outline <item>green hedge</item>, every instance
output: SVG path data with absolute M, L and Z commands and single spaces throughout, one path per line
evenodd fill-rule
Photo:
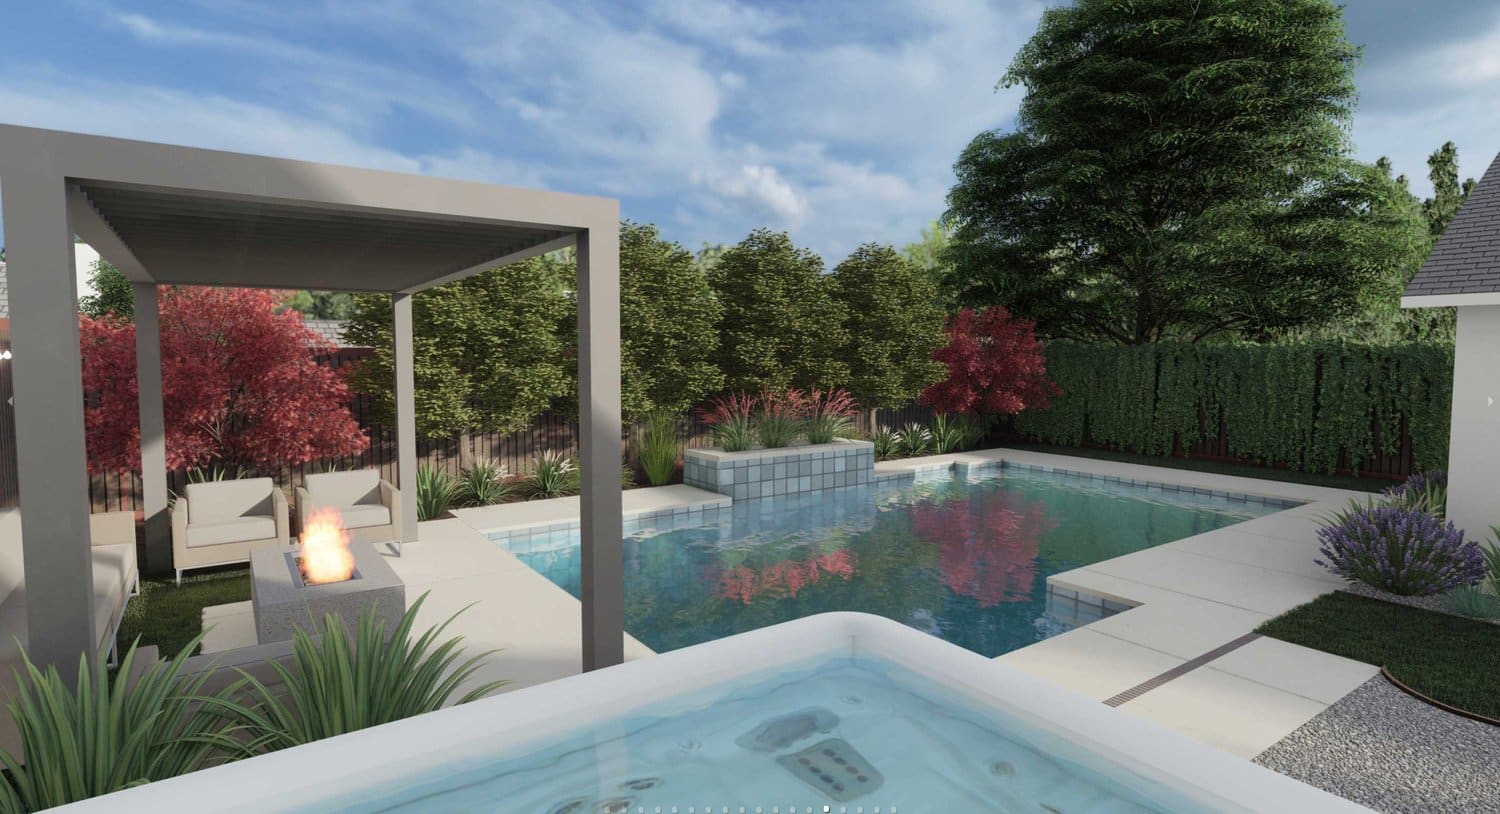
M 1168 455 L 1217 436 L 1222 415 L 1226 443 L 1232 456 L 1309 471 L 1334 473 L 1343 453 L 1345 465 L 1358 472 L 1372 455 L 1399 452 L 1401 417 L 1407 420 L 1415 470 L 1446 466 L 1453 362 L 1453 346 L 1439 343 L 1409 343 L 1379 346 L 1344 343 L 1207 345 L 1164 343 L 1142 346 L 1105 346 L 1054 341 L 1047 347 L 1048 373 L 1064 391 L 1048 409 L 1025 411 L 1014 418 L 1014 430 L 1034 440 L 1059 445 L 1101 444 L 1142 454 Z

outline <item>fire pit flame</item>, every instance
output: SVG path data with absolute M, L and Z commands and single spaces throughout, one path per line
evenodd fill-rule
M 306 584 L 313 585 L 339 582 L 351 579 L 355 566 L 355 560 L 349 546 L 349 537 L 343 526 L 341 516 L 336 509 L 317 509 L 310 514 L 302 531 L 300 541 L 299 566 Z

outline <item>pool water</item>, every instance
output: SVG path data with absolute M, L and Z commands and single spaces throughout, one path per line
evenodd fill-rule
M 1106 480 L 1051 470 L 992 467 L 933 479 L 840 488 L 789 496 L 742 501 L 715 513 L 627 523 L 624 544 L 625 629 L 650 648 L 662 652 L 825 611 L 863 611 L 900 621 L 987 656 L 1000 655 L 1068 629 L 1070 623 L 1047 615 L 1046 578 L 1051 575 L 1281 510 L 1280 504 Z M 531 567 L 577 597 L 581 593 L 577 529 L 495 538 Z
M 1043 733 L 882 659 L 844 657 L 746 677 L 642 708 L 628 715 L 542 744 L 527 744 L 444 764 L 438 774 L 422 773 L 416 781 L 394 781 L 338 801 L 337 811 L 396 814 L 423 812 L 540 812 L 544 814 L 634 814 L 638 812 L 856 812 L 1025 812 L 1029 814 L 1123 814 L 1202 811 L 1176 794 L 1133 781 L 1134 791 L 1114 779 L 1126 776 L 1120 768 L 1101 764 L 1080 748 Z

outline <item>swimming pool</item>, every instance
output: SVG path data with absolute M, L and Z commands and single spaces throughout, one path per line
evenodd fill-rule
M 1102 479 L 1076 473 L 1011 466 L 992 466 L 939 476 L 742 501 L 715 512 L 627 522 L 624 545 L 625 629 L 648 647 L 663 652 L 826 611 L 857 611 L 886 616 L 987 656 L 1000 655 L 1068 629 L 1070 624 L 1047 614 L 1046 579 L 1049 575 L 1279 511 L 1287 503 Z M 579 546 L 577 529 L 500 533 L 491 537 L 537 571 L 577 597 L 580 593 Z

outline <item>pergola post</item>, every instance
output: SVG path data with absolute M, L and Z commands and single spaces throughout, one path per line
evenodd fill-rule
M 84 410 L 74 264 L 74 239 L 68 212 L 64 179 L 59 175 L 13 167 L 1 177 L 12 327 L 14 405 L 27 605 L 28 653 L 38 666 L 55 666 L 69 683 L 76 680 L 80 653 L 92 663 L 97 657 L 90 532 L 90 502 L 86 464 Z
M 397 447 L 398 488 L 400 492 L 403 542 L 412 542 L 418 540 L 417 489 L 417 461 L 415 424 L 412 304 L 410 293 L 394 293 L 392 297 L 392 323 L 395 415 Z
M 621 414 L 618 217 L 579 232 L 577 239 L 577 300 L 579 332 L 578 360 L 581 474 L 581 569 L 583 670 L 588 671 L 623 663 L 624 636 L 623 619 L 622 502 L 620 475 Z
M 135 281 L 132 285 L 135 330 L 143 503 L 146 569 L 156 573 L 171 571 L 170 517 L 167 511 L 168 497 L 161 353 L 157 285 Z

